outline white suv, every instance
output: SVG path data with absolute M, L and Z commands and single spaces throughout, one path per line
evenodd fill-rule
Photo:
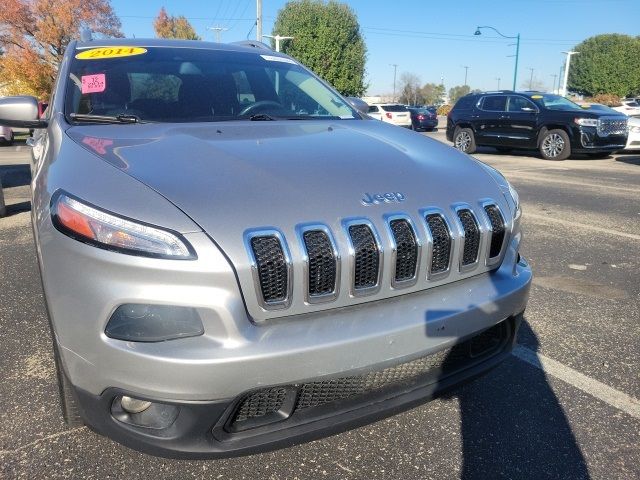
M 392 124 L 409 128 L 411 127 L 411 119 L 409 110 L 403 105 L 392 103 L 380 103 L 376 104 L 373 104 L 369 106 L 368 114 L 372 117 Z
M 640 116 L 640 103 L 633 99 L 627 99 L 621 101 L 622 105 L 617 107 L 611 107 L 617 111 L 623 113 L 631 117 L 636 117 Z

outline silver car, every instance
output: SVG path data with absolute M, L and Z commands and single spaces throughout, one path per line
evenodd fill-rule
M 199 458 L 244 454 L 289 445 L 351 428 L 414 406 L 453 386 L 487 371 L 509 355 L 527 302 L 532 274 L 519 252 L 521 212 L 517 194 L 499 172 L 444 144 L 359 114 L 340 95 L 295 60 L 257 45 L 225 45 L 202 42 L 128 39 L 71 43 L 65 54 L 46 117 L 38 120 L 36 99 L 19 96 L 0 100 L 0 123 L 34 129 L 32 218 L 38 257 L 53 337 L 63 412 L 70 425 L 84 424 L 132 448 L 161 456 Z

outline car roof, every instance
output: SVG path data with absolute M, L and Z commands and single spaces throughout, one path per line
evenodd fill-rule
M 218 50 L 242 52 L 261 53 L 268 53 L 269 55 L 289 58 L 287 56 L 272 50 L 265 44 L 257 42 L 219 43 L 196 40 L 161 39 L 155 38 L 125 38 L 113 39 L 97 39 L 85 42 L 78 41 L 75 46 L 76 49 L 80 49 L 106 47 L 119 47 L 123 46 L 142 47 L 188 48 L 193 49 L 199 49 Z

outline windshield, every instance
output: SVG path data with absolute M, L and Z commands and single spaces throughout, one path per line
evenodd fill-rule
M 531 96 L 531 99 L 538 104 L 550 110 L 577 110 L 579 111 L 584 110 L 581 106 L 563 97 L 558 95 L 548 94 L 537 94 Z
M 409 110 L 403 105 L 381 105 L 382 109 L 389 112 L 405 112 Z
M 303 67 L 290 59 L 272 55 L 203 49 L 151 47 L 111 47 L 77 51 L 72 61 L 66 92 L 65 113 L 70 120 L 75 116 L 87 121 L 86 115 L 109 116 L 130 116 L 141 121 L 166 122 L 192 122 L 232 120 L 297 118 L 346 119 L 361 118 L 346 102 Z

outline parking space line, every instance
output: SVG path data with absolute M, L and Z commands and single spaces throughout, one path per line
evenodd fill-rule
M 513 355 L 519 359 L 543 371 L 547 374 L 557 378 L 582 391 L 604 402 L 609 405 L 626 413 L 637 419 L 640 419 L 640 401 L 599 381 L 585 375 L 559 362 L 534 351 L 522 345 L 517 345 L 513 351 Z
M 537 175 L 521 174 L 519 173 L 511 178 L 515 181 L 520 179 L 524 180 L 539 181 L 547 183 L 555 183 L 600 189 L 604 188 L 608 190 L 618 191 L 628 193 L 640 194 L 640 189 L 636 188 L 630 188 L 611 186 L 604 184 L 596 184 L 562 179 L 545 177 Z M 504 172 L 509 176 L 509 172 Z
M 614 230 L 576 222 L 574 222 L 564 219 L 560 219 L 544 215 L 538 215 L 525 211 L 525 217 L 545 222 L 555 223 L 567 226 L 567 225 L 610 235 L 618 236 L 635 240 L 640 240 L 640 235 L 624 232 Z

